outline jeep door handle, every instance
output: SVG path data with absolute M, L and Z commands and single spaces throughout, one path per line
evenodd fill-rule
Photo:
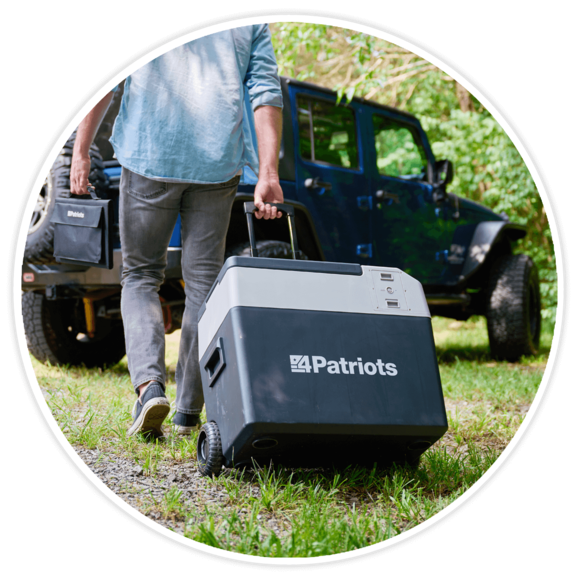
M 331 190 L 332 184 L 328 182 L 321 181 L 318 176 L 314 178 L 307 178 L 304 182 L 305 188 L 309 189 L 313 189 L 313 190 L 322 188 L 326 190 Z
M 386 191 L 382 190 L 376 190 L 375 195 L 376 199 L 380 202 L 384 201 L 388 201 L 388 205 L 394 204 L 399 204 L 400 202 L 399 195 L 394 193 L 390 193 Z

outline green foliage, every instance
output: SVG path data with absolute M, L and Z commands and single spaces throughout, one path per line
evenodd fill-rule
M 494 118 L 486 112 L 463 112 L 459 109 L 452 111 L 449 120 L 439 120 L 432 116 L 421 116 L 420 120 L 428 134 L 436 158 L 447 158 L 453 161 L 455 168 L 455 176 L 449 190 L 459 195 L 484 204 L 498 213 L 504 211 L 512 221 L 528 226 L 528 235 L 516 248 L 516 252 L 524 252 L 530 255 L 539 268 L 541 279 L 541 292 L 545 318 L 554 319 L 557 294 L 556 271 L 551 232 L 543 205 L 535 184 L 522 158 L 509 138 Z
M 303 80 L 307 80 L 335 90 L 346 100 L 359 96 L 406 110 L 419 118 L 428 134 L 436 159 L 448 158 L 453 162 L 456 175 L 449 191 L 481 203 L 498 212 L 506 211 L 511 221 L 528 225 L 528 235 L 515 249 L 530 255 L 540 269 L 543 318 L 554 320 L 557 300 L 557 275 L 550 227 L 536 186 L 520 154 L 498 123 L 479 102 L 453 79 L 424 59 L 400 47 L 375 37 L 350 30 L 309 23 L 282 23 L 271 25 L 273 41 L 281 74 Z

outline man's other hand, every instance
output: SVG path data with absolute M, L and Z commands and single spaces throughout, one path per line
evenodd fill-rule
M 260 177 L 255 188 L 254 199 L 255 206 L 258 209 L 255 213 L 256 218 L 272 219 L 279 218 L 283 215 L 276 208 L 267 203 L 283 203 L 284 199 L 283 192 L 279 183 L 278 177 L 275 175 L 268 177 Z
M 90 156 L 82 156 L 74 153 L 71 166 L 70 183 L 71 187 L 70 191 L 72 195 L 85 195 L 88 193 L 87 188 L 90 184 L 88 179 L 91 166 L 91 161 Z

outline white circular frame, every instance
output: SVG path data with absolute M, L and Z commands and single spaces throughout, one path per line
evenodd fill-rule
M 560 240 L 551 205 L 537 170 L 525 148 L 502 114 L 485 98 L 481 92 L 459 73 L 427 51 L 401 38 L 369 26 L 348 20 L 320 16 L 285 14 L 240 18 L 208 26 L 172 40 L 148 52 L 113 77 L 91 98 L 69 122 L 47 157 L 36 178 L 24 211 L 24 216 L 19 233 L 14 261 L 13 301 L 18 341 L 25 370 L 38 405 L 54 435 L 70 458 L 96 487 L 114 503 L 137 520 L 162 535 L 190 548 L 232 560 L 248 563 L 297 566 L 332 562 L 357 557 L 390 547 L 426 529 L 451 513 L 482 488 L 509 456 L 531 423 L 548 385 L 559 346 L 564 306 L 564 277 L 560 246 Z M 528 168 L 540 194 L 550 225 L 557 265 L 558 287 L 558 303 L 552 347 L 542 381 L 524 421 L 497 460 L 477 482 L 461 496 L 441 511 L 412 529 L 382 542 L 365 547 L 359 550 L 314 558 L 267 558 L 229 552 L 205 545 L 170 531 L 142 514 L 128 504 L 102 483 L 75 451 L 62 432 L 47 406 L 31 364 L 25 338 L 21 309 L 21 266 L 28 228 L 28 217 L 32 211 L 40 188 L 54 160 L 69 136 L 79 123 L 101 98 L 134 71 L 153 59 L 180 45 L 205 35 L 240 26 L 274 22 L 296 22 L 322 24 L 350 29 L 375 36 L 398 45 L 427 60 L 456 80 L 478 99 L 497 121 L 513 142 Z

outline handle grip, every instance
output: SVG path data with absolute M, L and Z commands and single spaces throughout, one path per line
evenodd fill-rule
M 290 242 L 292 253 L 292 258 L 297 260 L 300 256 L 300 252 L 298 249 L 297 241 L 294 234 L 295 230 L 294 207 L 288 204 L 276 203 L 266 203 L 277 208 L 277 210 L 282 212 L 287 218 L 289 229 Z M 244 210 L 246 215 L 249 234 L 251 257 L 258 257 L 258 252 L 256 246 L 256 241 L 253 220 L 253 214 L 257 209 L 254 202 L 244 202 Z
M 272 207 L 276 207 L 278 211 L 282 212 L 286 216 L 294 216 L 294 210 L 293 206 L 287 204 L 277 203 L 272 203 L 268 202 L 264 204 L 272 205 Z M 246 214 L 254 214 L 257 210 L 254 202 L 244 202 L 244 209 Z
M 95 188 L 95 187 L 91 185 L 90 184 L 87 188 L 87 193 L 82 195 L 72 195 L 70 191 L 68 191 L 68 198 L 79 197 L 83 197 L 89 194 L 90 195 L 92 199 L 94 199 L 98 200 L 100 198 L 96 195 Z

